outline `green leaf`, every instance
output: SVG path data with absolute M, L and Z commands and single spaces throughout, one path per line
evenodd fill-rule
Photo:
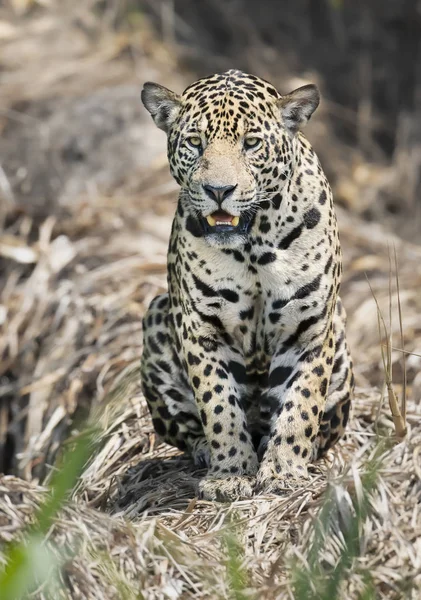
M 86 462 L 94 449 L 94 442 L 97 432 L 94 428 L 84 430 L 77 438 L 72 438 L 71 443 L 71 447 L 67 449 L 58 465 L 55 466 L 55 472 L 51 480 L 50 487 L 51 491 L 48 498 L 40 508 L 36 520 L 34 530 L 46 533 L 51 525 L 54 518 L 57 513 L 63 505 L 72 489 L 76 484 Z
M 27 597 L 27 593 L 37 585 L 45 581 L 57 578 L 58 571 L 61 561 L 61 557 L 58 553 L 54 553 L 46 546 L 43 536 L 32 534 L 25 541 L 9 546 L 8 550 L 5 554 L 7 565 L 3 573 L 0 574 L 0 587 L 2 600 L 17 600 Z
M 244 550 L 238 537 L 235 528 L 235 516 L 228 517 L 229 525 L 222 531 L 222 540 L 226 549 L 227 557 L 225 564 L 229 589 L 229 598 L 233 600 L 246 600 L 251 597 L 245 593 L 248 582 L 248 575 L 243 563 Z
M 73 438 L 58 464 L 50 484 L 50 491 L 45 501 L 40 507 L 36 515 L 34 524 L 28 528 L 21 542 L 9 544 L 4 553 L 4 559 L 7 566 L 0 573 L 0 580 L 1 600 L 19 600 L 27 597 L 28 593 L 36 587 L 46 583 L 49 587 L 58 581 L 58 570 L 64 560 L 63 554 L 57 550 L 53 552 L 46 543 L 46 536 L 58 512 L 63 506 L 76 483 L 90 454 L 94 448 L 96 429 L 87 429 L 76 438 Z

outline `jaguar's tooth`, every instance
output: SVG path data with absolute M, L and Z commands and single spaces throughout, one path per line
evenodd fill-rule
M 216 225 L 216 220 L 210 215 L 209 214 L 206 218 L 209 225 L 213 227 Z
M 231 224 L 236 227 L 239 223 L 239 216 L 234 216 L 236 217 L 233 217 Z

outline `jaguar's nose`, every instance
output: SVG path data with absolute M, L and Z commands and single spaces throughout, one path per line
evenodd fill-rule
M 220 205 L 221 205 L 223 201 L 231 195 L 237 186 L 238 185 L 231 185 L 219 187 L 215 186 L 207 185 L 203 185 L 203 188 L 208 197 L 215 201 Z

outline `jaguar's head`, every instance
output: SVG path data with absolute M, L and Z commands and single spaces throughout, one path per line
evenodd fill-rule
M 199 80 L 187 88 L 181 96 L 155 83 L 145 83 L 142 93 L 142 101 L 157 125 L 168 134 L 168 155 L 171 172 L 182 189 L 181 200 L 183 207 L 194 221 L 196 234 L 201 235 L 212 245 L 238 245 L 243 243 L 259 207 L 269 203 L 275 195 L 280 193 L 294 166 L 295 137 L 300 127 L 307 122 L 319 104 L 319 93 L 315 85 L 307 85 L 283 96 L 269 83 L 255 76 L 233 70 Z

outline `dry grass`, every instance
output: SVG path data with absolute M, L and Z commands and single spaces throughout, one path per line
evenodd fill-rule
M 291 577 L 294 558 L 302 570 L 306 568 L 307 550 L 314 535 L 314 519 L 323 503 L 327 487 L 332 490 L 333 505 L 329 509 L 337 515 L 319 557 L 326 569 L 337 562 L 352 509 L 351 498 L 363 495 L 361 477 L 376 452 L 378 465 L 377 479 L 370 496 L 370 516 L 364 520 L 359 546 L 360 553 L 343 585 L 342 598 L 358 598 L 365 588 L 364 573 L 369 572 L 381 598 L 402 598 L 405 590 L 421 591 L 421 527 L 419 504 L 421 466 L 419 450 L 421 446 L 420 407 L 410 402 L 408 406 L 408 437 L 401 444 L 379 446 L 379 435 L 384 441 L 391 438 L 393 426 L 387 410 L 378 411 L 379 394 L 359 390 L 354 405 L 354 415 L 346 440 L 340 443 L 339 449 L 314 467 L 311 480 L 305 487 L 284 498 L 260 496 L 250 500 L 221 505 L 194 499 L 194 486 L 200 474 L 186 458 L 156 442 L 144 402 L 140 396 L 130 394 L 132 403 L 125 406 L 116 398 L 111 402 L 100 449 L 85 471 L 73 500 L 60 515 L 47 538 L 59 548 L 75 554 L 65 565 L 62 577 L 74 598 L 135 598 L 139 588 L 144 598 L 231 598 L 227 564 L 226 531 L 232 531 L 242 552 L 241 565 L 246 574 L 245 597 L 292 598 Z M 13 477 L 4 477 L 0 484 L 0 539 L 7 541 L 17 536 L 45 492 L 42 488 Z M 119 586 L 125 586 L 128 596 L 121 595 Z
M 418 597 L 421 587 L 421 517 L 418 510 L 421 490 L 421 322 L 421 248 L 388 235 L 380 225 L 368 225 L 349 212 L 339 211 L 345 261 L 344 300 L 349 316 L 349 335 L 360 383 L 348 436 L 325 460 L 314 466 L 310 484 L 286 497 L 260 497 L 226 506 L 193 499 L 198 476 L 188 459 L 156 440 L 139 387 L 138 366 L 141 349 L 141 318 L 151 299 L 166 288 L 166 250 L 176 189 L 166 170 L 163 140 L 153 162 L 103 189 L 97 185 L 65 202 L 51 201 L 47 213 L 33 210 L 31 193 L 17 197 L 9 165 L 0 162 L 0 197 L 3 202 L 0 286 L 0 453 L 4 468 L 14 474 L 0 479 L 0 541 L 5 542 L 18 538 L 45 494 L 45 480 L 65 439 L 77 433 L 87 418 L 100 425 L 99 446 L 86 467 L 70 504 L 60 513 L 47 541 L 67 555 L 61 576 L 67 590 L 38 590 L 34 597 L 107 599 L 114 598 L 292 598 L 291 584 L 297 572 L 310 568 L 308 552 L 317 530 L 314 526 L 328 488 L 331 492 L 332 522 L 320 551 L 320 564 L 327 574 L 339 560 L 356 500 L 369 493 L 371 510 L 363 517 L 357 554 L 342 585 L 343 598 L 362 598 L 369 572 L 380 598 Z M 167 51 L 150 35 L 144 22 L 141 30 L 111 35 L 108 21 L 92 21 L 89 3 L 80 3 L 78 14 L 83 26 L 53 10 L 41 12 L 3 33 L 1 64 L 6 76 L 0 88 L 5 104 L 0 115 L 0 127 L 10 141 L 19 130 L 14 120 L 30 120 L 44 106 L 50 95 L 65 97 L 67 103 L 110 85 L 117 95 L 121 86 L 151 75 L 180 89 L 184 83 L 169 73 L 174 64 Z M 398 315 L 398 291 L 389 289 L 389 243 L 395 244 L 399 261 L 399 293 L 401 313 L 383 337 L 388 351 L 388 371 L 397 391 L 404 385 L 401 349 L 389 343 L 389 335 L 400 341 L 401 319 L 407 355 L 406 439 L 397 444 L 387 404 L 372 386 L 382 386 L 384 375 L 378 333 L 377 307 L 366 281 L 367 275 L 382 313 Z M 375 455 L 377 459 L 375 483 L 368 493 L 360 481 Z M 50 47 L 37 54 L 32 51 L 46 34 Z M 43 74 L 31 84 L 30 72 Z M 16 110 L 22 100 L 28 103 L 26 110 Z M 142 129 L 149 136 L 149 120 Z M 0 23 L 6 23 L 5 13 L 0 13 Z M 48 55 L 48 69 L 41 68 Z

